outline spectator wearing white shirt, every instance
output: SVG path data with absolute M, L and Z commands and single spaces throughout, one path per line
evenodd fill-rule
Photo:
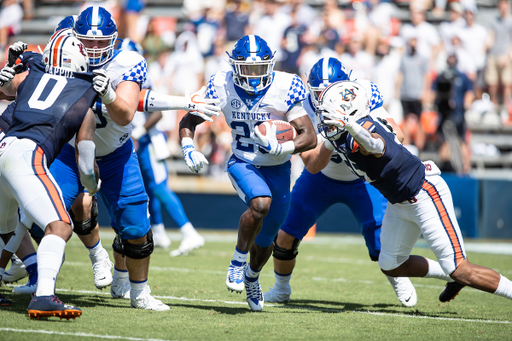
M 373 56 L 362 50 L 362 38 L 354 34 L 351 39 L 348 46 L 348 51 L 342 54 L 339 59 L 345 66 L 347 70 L 352 70 L 352 75 L 351 79 L 371 79 L 371 71 L 374 65 L 374 60 Z
M 448 54 L 453 54 L 454 50 L 452 43 L 452 39 L 457 30 L 464 27 L 466 23 L 463 17 L 464 10 L 460 2 L 451 2 L 449 6 L 450 10 L 449 13 L 449 17 L 450 21 L 446 22 L 442 22 L 439 26 L 439 34 L 441 38 L 445 52 Z
M 477 98 L 480 98 L 482 94 L 482 89 L 486 86 L 485 81 L 484 74 L 486 62 L 486 52 L 489 46 L 489 33 L 485 27 L 475 22 L 476 7 L 470 7 L 465 10 L 466 25 L 461 32 L 461 37 L 463 46 L 470 55 L 475 64 L 476 70 L 476 78 L 474 84 Z
M 411 19 L 412 23 L 403 25 L 400 32 L 400 36 L 406 41 L 411 37 L 416 37 L 417 41 L 417 53 L 427 59 L 430 63 L 431 69 L 434 65 L 434 63 L 440 48 L 440 38 L 437 29 L 431 24 L 425 21 L 425 15 L 424 10 L 411 7 Z

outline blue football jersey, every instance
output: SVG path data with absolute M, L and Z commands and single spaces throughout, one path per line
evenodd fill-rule
M 359 172 L 363 172 L 366 180 L 379 190 L 388 201 L 393 204 L 402 202 L 415 196 L 421 188 L 425 177 L 425 167 L 419 158 L 413 155 L 397 141 L 395 135 L 385 128 L 381 123 L 375 121 L 368 116 L 358 120 L 358 123 L 373 133 L 379 134 L 384 140 L 386 145 L 384 155 L 378 158 L 371 155 L 367 156 L 363 155 L 359 150 L 359 145 L 349 133 L 345 139 L 340 141 L 339 149 L 343 150 L 350 161 L 357 166 Z
M 44 150 L 49 165 L 62 149 L 63 145 L 69 141 L 78 131 L 88 110 L 91 106 L 97 95 L 92 86 L 93 73 L 75 73 L 71 71 L 55 68 L 46 69 L 46 65 L 41 61 L 31 63 L 30 70 L 25 80 L 19 85 L 18 92 L 17 105 L 15 106 L 13 118 L 10 128 L 6 136 L 15 136 L 19 138 L 27 138 L 37 143 Z

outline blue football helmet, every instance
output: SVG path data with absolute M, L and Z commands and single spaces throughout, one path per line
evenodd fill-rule
M 84 45 L 85 49 L 90 61 L 90 66 L 99 66 L 104 64 L 112 58 L 114 53 L 114 45 L 118 35 L 117 26 L 112 16 L 107 10 L 102 7 L 93 6 L 86 9 L 79 15 L 75 22 L 73 33 Z
M 74 28 L 74 25 L 76 20 L 78 16 L 76 15 L 70 15 L 61 20 L 57 25 L 54 30 L 54 32 L 57 32 L 63 29 Z
M 266 41 L 256 35 L 246 35 L 239 40 L 234 46 L 230 56 L 228 52 L 229 62 L 233 69 L 233 77 L 235 85 L 243 89 L 247 92 L 256 94 L 268 87 L 272 83 L 273 69 L 275 62 L 275 50 L 273 53 Z
M 330 84 L 338 81 L 349 80 L 349 74 L 347 74 L 345 66 L 336 58 L 329 57 L 320 59 L 311 69 L 308 78 L 307 84 L 313 104 L 317 109 L 318 105 L 318 99 L 322 91 Z
M 138 54 L 143 55 L 144 51 L 141 45 L 140 44 L 133 41 L 128 38 L 127 38 L 120 40 L 120 41 L 119 45 L 118 43 L 116 49 L 120 50 L 137 52 Z

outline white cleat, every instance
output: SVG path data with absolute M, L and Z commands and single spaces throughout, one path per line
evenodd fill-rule
M 240 262 L 232 260 L 229 265 L 227 273 L 226 280 L 227 289 L 232 292 L 236 292 L 239 293 L 243 292 L 244 288 L 244 278 L 245 270 L 247 266 L 247 262 Z
M 161 233 L 153 233 L 154 246 L 157 247 L 163 248 L 164 249 L 168 249 L 171 244 L 171 241 L 165 232 Z
M 264 295 L 263 295 L 260 283 L 259 278 L 256 279 L 245 276 L 245 279 L 244 279 L 247 297 L 247 301 L 251 310 L 254 311 L 259 311 L 263 310 L 264 304 Z
M 152 225 L 151 229 L 152 229 L 153 234 L 154 246 L 156 247 L 160 247 L 164 249 L 166 249 L 171 245 L 171 241 L 165 231 L 163 224 L 159 224 L 155 225 Z
M 150 295 L 151 292 L 149 286 L 145 286 L 147 287 L 136 297 L 131 299 L 131 307 L 133 308 L 149 310 L 160 311 L 169 311 L 170 307 L 159 300 L 156 299 Z
M 194 231 L 196 233 L 193 233 L 183 238 L 183 239 L 180 244 L 179 248 L 170 252 L 170 256 L 173 257 L 180 256 L 184 256 L 188 255 L 188 253 L 194 249 L 202 247 L 204 245 L 205 241 L 204 237 L 203 237 L 198 233 Z
M 97 289 L 102 289 L 111 285 L 113 280 L 112 273 L 113 263 L 110 261 L 107 250 L 103 250 L 102 254 L 93 258 L 90 254 L 94 276 L 94 283 Z
M 14 258 L 15 257 L 11 258 L 11 267 L 3 274 L 2 279 L 5 283 L 11 283 L 16 282 L 28 276 L 25 265 L 24 266 L 23 262 L 16 257 L 16 260 L 13 260 Z
M 268 292 L 264 293 L 264 299 L 266 302 L 275 303 L 286 303 L 290 301 L 291 290 L 291 286 L 289 285 L 288 284 L 285 288 L 278 286 L 276 282 L 274 285 Z
M 404 307 L 412 307 L 416 305 L 417 301 L 417 295 L 414 286 L 408 277 L 395 277 L 385 276 L 387 277 L 395 292 L 397 297 Z
M 112 283 L 110 291 L 111 291 L 111 295 L 113 299 L 130 299 L 130 294 L 131 288 L 130 283 L 128 279 L 124 280 L 114 280 Z
M 37 289 L 37 282 L 32 284 L 30 283 L 27 284 L 27 285 L 16 287 L 13 288 L 12 292 L 16 294 L 35 294 Z

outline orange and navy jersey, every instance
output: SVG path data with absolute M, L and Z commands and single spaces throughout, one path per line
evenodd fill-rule
M 365 156 L 360 152 L 358 144 L 349 133 L 344 144 L 347 158 L 357 166 L 359 172 L 364 172 L 365 179 L 378 189 L 389 202 L 393 204 L 402 202 L 414 197 L 421 190 L 425 175 L 425 167 L 421 160 L 412 154 L 397 141 L 395 135 L 375 120 L 368 116 L 361 119 L 356 122 L 371 132 L 379 134 L 385 140 L 385 148 L 384 155 L 378 158 L 371 155 Z
M 88 110 L 96 99 L 97 95 L 92 86 L 93 73 L 76 73 L 69 70 L 58 68 L 48 68 L 41 60 L 31 62 L 29 72 L 26 78 L 20 85 L 18 89 L 17 105 L 15 107 L 12 122 L 6 136 L 15 136 L 19 138 L 27 138 L 37 143 L 44 150 L 49 166 L 62 148 L 78 131 Z

